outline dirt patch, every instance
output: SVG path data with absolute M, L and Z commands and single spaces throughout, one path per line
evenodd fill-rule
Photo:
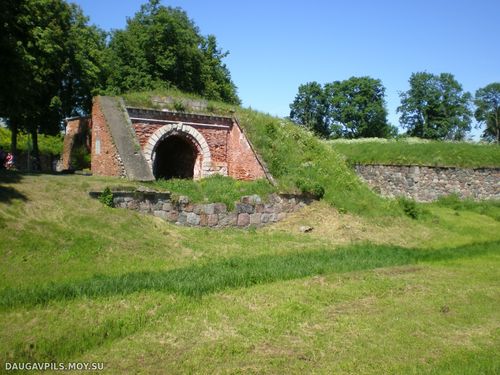
M 309 236 L 323 240 L 329 240 L 332 244 L 339 245 L 368 241 L 377 244 L 386 244 L 407 247 L 421 246 L 422 242 L 432 237 L 432 229 L 405 217 L 381 217 L 371 218 L 339 213 L 335 208 L 324 202 L 314 202 L 313 204 L 291 215 L 282 221 L 263 230 L 300 233 L 299 227 L 308 226 L 314 229 L 309 233 L 303 233 L 304 236 Z

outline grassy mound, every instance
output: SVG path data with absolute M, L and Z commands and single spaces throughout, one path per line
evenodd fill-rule
M 367 186 L 361 182 L 342 157 L 326 143 L 321 141 L 308 131 L 298 127 L 288 120 L 278 118 L 249 109 L 208 101 L 204 112 L 209 114 L 230 115 L 234 114 L 245 131 L 250 140 L 266 163 L 272 175 L 276 178 L 279 190 L 285 192 L 302 192 L 321 193 L 325 201 L 333 205 L 340 210 L 368 215 L 393 214 L 400 211 L 395 204 L 378 196 L 369 190 Z M 162 108 L 157 102 L 153 102 L 152 97 L 165 97 L 170 96 L 174 98 L 174 103 L 166 106 L 170 109 L 175 109 L 175 100 L 182 100 L 182 94 L 175 91 L 131 93 L 123 96 L 128 106 Z M 192 100 L 196 97 L 186 96 Z
M 333 149 L 346 157 L 349 164 L 382 164 L 434 166 L 465 167 L 469 168 L 492 167 L 500 167 L 500 149 L 498 145 L 461 142 L 448 142 L 423 140 L 416 138 L 404 138 L 396 140 L 376 139 L 340 140 L 327 141 Z

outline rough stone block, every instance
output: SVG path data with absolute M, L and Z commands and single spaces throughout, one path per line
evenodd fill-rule
M 200 224 L 200 216 L 192 212 L 188 212 L 187 215 L 186 220 L 186 224 L 195 226 Z
M 200 216 L 200 220 L 199 225 L 202 226 L 207 226 L 208 224 L 208 215 L 207 215 L 203 213 L 201 213 Z
M 212 204 L 207 204 L 203 205 L 203 212 L 208 215 L 211 215 L 215 213 L 215 204 L 211 203 Z
M 264 224 L 269 222 L 270 220 L 270 214 L 268 213 L 262 213 L 261 216 L 261 222 Z
M 171 211 L 167 212 L 166 217 L 167 220 L 171 222 L 175 222 L 178 221 L 179 215 L 178 211 L 172 210 L 174 211 Z
M 254 213 L 255 209 L 253 205 L 244 203 L 237 203 L 236 206 L 236 212 L 239 214 L 244 213 L 249 214 Z
M 167 203 L 163 203 L 162 208 L 162 210 L 167 211 L 171 211 L 173 208 L 171 202 L 165 202 Z
M 187 221 L 187 213 L 183 212 L 180 212 L 178 215 L 177 222 L 180 224 L 185 224 Z
M 227 208 L 225 204 L 221 203 L 215 203 L 214 206 L 214 213 L 216 214 L 225 213 L 227 212 Z
M 218 215 L 219 219 L 219 222 L 218 226 L 220 227 L 235 226 L 237 223 L 237 214 L 235 213 L 223 213 Z
M 249 225 L 250 223 L 250 215 L 247 213 L 239 213 L 237 219 L 237 225 L 241 227 L 244 227 Z
M 253 225 L 260 225 L 261 223 L 261 213 L 255 213 L 250 215 L 250 224 Z
M 208 226 L 213 227 L 218 225 L 219 221 L 218 215 L 216 214 L 212 214 L 208 215 Z
M 191 212 L 189 213 L 193 212 L 195 206 L 192 204 L 188 204 L 184 206 L 182 210 L 186 212 Z

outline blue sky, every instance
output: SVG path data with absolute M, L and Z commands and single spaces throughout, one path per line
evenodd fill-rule
M 390 122 L 399 125 L 396 109 L 399 104 L 398 92 L 408 90 L 408 79 L 412 72 L 425 71 L 433 73 L 450 72 L 471 93 L 492 82 L 500 82 L 500 0 L 441 0 L 359 1 L 311 0 L 296 1 L 178 0 L 172 1 L 162 0 L 163 5 L 178 6 L 184 9 L 204 34 L 216 34 L 219 45 L 231 53 L 225 60 L 244 105 L 275 115 L 286 116 L 300 84 L 312 81 L 323 83 L 346 79 L 352 76 L 369 76 L 381 79 L 385 87 Z M 90 18 L 91 22 L 106 30 L 125 27 L 126 17 L 132 17 L 146 0 L 74 0 Z

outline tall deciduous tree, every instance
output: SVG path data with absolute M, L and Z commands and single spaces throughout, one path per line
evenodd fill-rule
M 108 85 L 109 91 L 119 93 L 134 90 L 154 89 L 159 87 L 172 86 L 184 91 L 201 95 L 210 99 L 220 100 L 231 103 L 239 103 L 235 86 L 231 79 L 229 71 L 222 61 L 227 54 L 218 47 L 214 36 L 203 37 L 196 26 L 183 10 L 176 8 L 161 6 L 158 0 L 149 0 L 133 18 L 128 19 L 126 29 L 112 32 L 108 59 L 111 69 Z
M 397 110 L 400 114 L 400 121 L 403 127 L 407 129 L 409 135 L 432 139 L 448 139 L 461 140 L 471 128 L 471 117 L 472 113 L 470 109 L 471 96 L 468 92 L 464 92 L 461 85 L 456 80 L 452 74 L 446 73 L 436 75 L 425 72 L 412 73 L 409 80 L 410 90 L 400 93 L 401 103 Z
M 348 138 L 371 137 L 387 137 L 397 134 L 397 129 L 388 124 L 384 98 L 385 89 L 380 80 L 367 77 L 351 77 L 350 79 L 326 84 L 323 88 L 319 83 L 313 82 L 301 85 L 294 101 L 290 106 L 291 110 L 290 117 L 294 122 L 312 129 L 315 133 L 323 137 L 343 137 Z
M 380 80 L 369 77 L 352 77 L 347 80 L 341 81 L 337 81 L 325 85 L 325 94 L 327 98 L 329 106 L 329 115 L 332 126 L 332 136 L 337 137 L 351 138 L 370 137 L 387 137 L 395 134 L 396 129 L 390 126 L 387 121 L 387 111 L 385 105 L 385 88 Z
M 485 129 L 483 133 L 483 138 L 493 140 L 498 144 L 500 141 L 500 83 L 492 83 L 476 91 L 475 96 L 475 100 L 474 102 L 476 106 L 475 117 L 478 122 L 485 124 Z
M 299 86 L 298 93 L 290 107 L 291 110 L 290 117 L 292 121 L 311 130 L 320 137 L 328 138 L 330 135 L 330 127 L 328 113 L 328 106 L 324 91 L 321 85 L 316 82 L 310 82 Z
M 0 48 L 6 57 L 0 60 L 2 90 L 0 92 L 0 115 L 7 118 L 12 130 L 13 137 L 12 148 L 15 153 L 16 143 L 15 139 L 18 129 L 28 131 L 32 137 L 34 158 L 38 157 L 37 137 L 39 132 L 51 134 L 59 132 L 62 118 L 69 115 L 88 111 L 92 90 L 98 87 L 100 61 L 96 57 L 96 49 L 104 49 L 104 35 L 95 28 L 87 26 L 87 21 L 77 6 L 71 6 L 63 0 L 19 0 L 2 2 L 1 15 L 2 13 Z

